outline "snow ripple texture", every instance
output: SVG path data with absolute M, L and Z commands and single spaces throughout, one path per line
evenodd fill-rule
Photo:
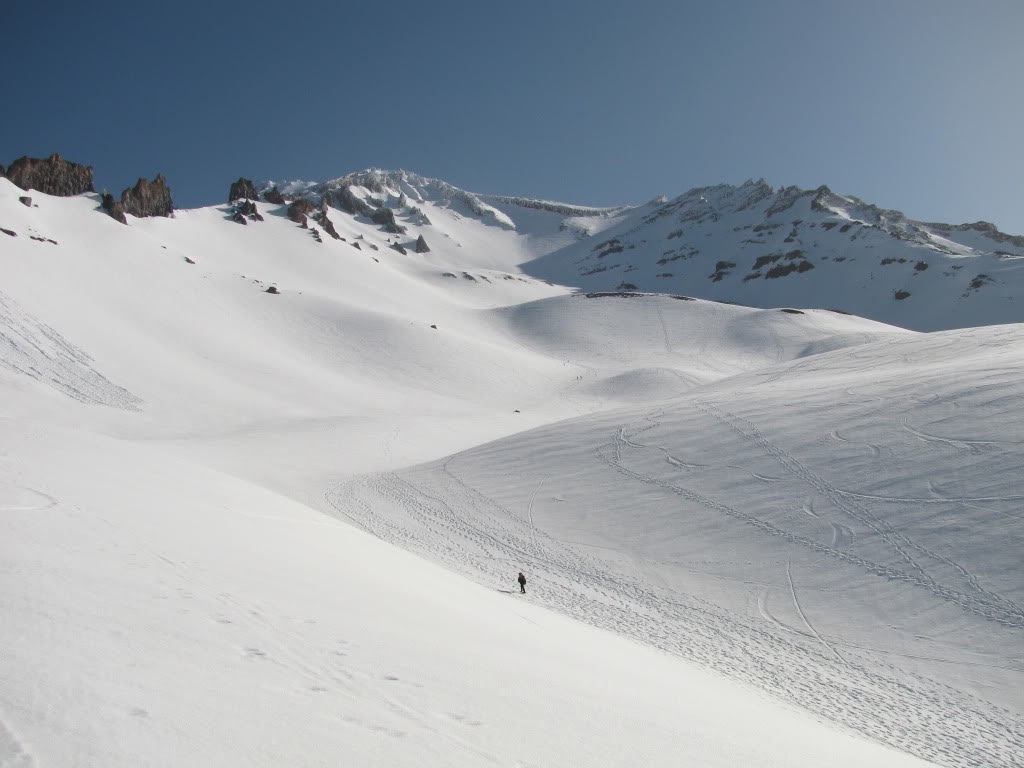
M 757 598 L 757 614 L 747 615 L 637 570 L 637 563 L 610 548 L 607 553 L 550 536 L 535 524 L 534 505 L 541 487 L 551 495 L 559 479 L 537 477 L 525 511 L 509 507 L 474 486 L 480 470 L 460 454 L 438 464 L 353 480 L 329 493 L 327 500 L 340 513 L 381 538 L 433 559 L 483 584 L 501 584 L 522 567 L 531 575 L 529 599 L 589 623 L 636 639 L 749 684 L 872 739 L 942 765 L 1002 768 L 1024 765 L 1024 722 L 1019 713 L 980 697 L 891 658 L 818 628 L 803 603 L 793 562 L 812 563 L 876 584 L 882 602 L 916 593 L 944 612 L 962 612 L 993 632 L 1020 636 L 1024 612 L 1014 600 L 1000 594 L 950 555 L 938 552 L 889 522 L 865 500 L 835 485 L 752 423 L 718 403 L 694 401 L 688 411 L 694 433 L 732 432 L 744 447 L 775 463 L 775 473 L 751 473 L 760 482 L 788 481 L 808 490 L 819 503 L 804 505 L 806 520 L 835 516 L 821 538 L 763 513 L 754 513 L 697 489 L 686 480 L 700 466 L 677 459 L 667 446 L 647 437 L 664 433 L 663 411 L 656 409 L 606 431 L 606 440 L 592 445 L 592 461 L 619 476 L 635 493 L 653 499 L 675 498 L 700 514 L 754 531 L 754 537 L 789 554 L 782 565 L 786 595 L 800 621 L 783 623 L 769 611 L 767 588 Z M 652 455 L 668 469 L 652 472 Z
M 138 411 L 143 401 L 127 390 L 112 383 L 92 367 L 92 358 L 65 338 L 58 332 L 29 314 L 9 298 L 0 293 L 0 368 L 28 376 L 47 385 L 80 402 L 111 407 L 131 411 Z

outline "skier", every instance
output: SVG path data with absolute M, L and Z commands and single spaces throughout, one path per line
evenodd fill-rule
M 519 572 L 517 580 L 519 584 L 521 589 L 521 593 L 525 593 L 526 578 L 522 572 Z

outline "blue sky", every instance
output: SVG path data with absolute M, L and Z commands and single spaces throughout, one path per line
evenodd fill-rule
M 4 10 L 4 115 L 0 122 L 0 163 L 54 152 L 94 166 L 97 185 L 117 192 L 141 175 L 166 174 L 180 208 L 220 202 L 236 177 L 325 179 L 366 167 L 405 168 L 470 189 L 599 205 L 638 202 L 701 185 L 763 177 L 774 185 L 828 186 L 921 219 L 956 222 L 988 219 L 1009 232 L 1024 233 L 1024 101 L 1020 97 L 1024 60 L 1024 2 L 923 0 L 836 2 L 468 2 L 204 2 L 36 2 L 7 3 Z

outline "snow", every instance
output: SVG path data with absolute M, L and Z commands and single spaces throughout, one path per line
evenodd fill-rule
M 363 217 L 328 211 L 343 240 L 315 239 L 284 216 L 284 207 L 257 203 L 265 221 L 238 226 L 226 205 L 119 224 L 100 212 L 95 194 L 64 199 L 33 193 L 33 209 L 18 203 L 19 189 L 0 178 L 0 247 L 0 617 L 0 765 L 198 765 L 817 766 L 1016 765 L 1023 757 L 1020 550 L 1019 325 L 927 335 L 824 309 L 781 311 L 660 295 L 590 296 L 530 276 L 530 264 L 579 242 L 565 216 L 618 228 L 653 209 L 603 211 L 476 195 L 496 213 L 473 212 L 453 189 L 411 174 L 378 172 L 369 182 L 414 200 L 431 223 L 398 209 L 406 235 L 389 235 Z M 399 254 L 422 233 L 432 252 Z M 530 578 L 524 598 L 513 587 L 519 569 Z

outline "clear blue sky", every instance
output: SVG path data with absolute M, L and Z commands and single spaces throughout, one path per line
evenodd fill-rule
M 775 185 L 828 186 L 921 219 L 957 222 L 986 219 L 1013 233 L 1024 233 L 1023 2 L 929 0 L 650 2 L 443 2 L 265 2 L 261 0 L 98 3 L 33 1 L 4 3 L 3 115 L 0 119 L 0 163 L 54 152 L 94 166 L 97 185 L 117 192 L 141 175 L 166 174 L 180 208 L 220 202 L 236 177 L 325 179 L 366 167 L 405 168 L 476 191 L 524 195 L 598 205 L 645 201 L 659 194 L 675 195 L 693 186 L 761 177 Z

